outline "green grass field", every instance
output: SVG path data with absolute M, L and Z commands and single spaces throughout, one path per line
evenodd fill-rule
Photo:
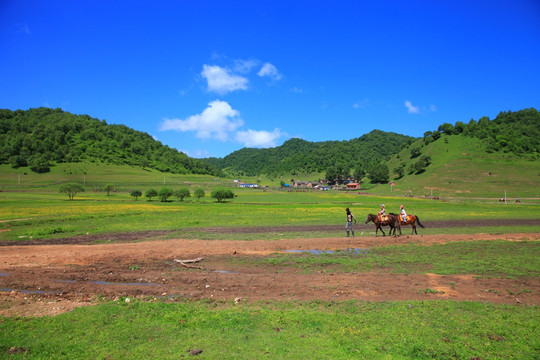
M 337 303 L 315 302 L 301 303 L 281 302 L 235 305 L 228 303 L 182 302 L 178 303 L 154 302 L 130 302 L 118 301 L 92 307 L 78 308 L 74 312 L 53 317 L 22 319 L 1 319 L 0 327 L 0 356 L 31 359 L 177 359 L 186 358 L 209 359 L 480 359 L 536 359 L 540 349 L 537 308 L 445 301 L 418 301 L 375 303 L 353 301 Z M 10 347 L 19 354 L 9 356 Z M 196 350 L 203 350 L 196 356 L 191 354 Z
M 219 203 L 210 197 L 211 188 L 206 188 L 206 196 L 199 201 L 193 197 L 181 202 L 174 198 L 167 202 L 161 202 L 157 199 L 150 201 L 143 197 L 136 201 L 130 196 L 126 187 L 108 195 L 104 192 L 94 192 L 93 187 L 87 186 L 84 193 L 77 194 L 72 202 L 65 194 L 58 193 L 58 186 L 17 190 L 6 190 L 0 193 L 0 229 L 11 229 L 0 233 L 0 240 L 11 240 L 67 237 L 77 235 L 143 231 L 150 230 L 169 230 L 192 237 L 192 232 L 201 227 L 228 227 L 342 225 L 345 207 L 351 208 L 359 222 L 363 222 L 368 213 L 376 213 L 384 202 L 387 210 L 398 212 L 400 204 L 404 204 L 409 213 L 418 215 L 422 221 L 469 219 L 532 219 L 540 217 L 540 202 L 529 202 L 502 204 L 495 201 L 437 201 L 425 199 L 369 195 L 337 191 L 321 192 L 290 192 L 273 190 L 233 189 L 238 197 L 225 203 Z M 490 233 L 509 232 L 540 231 L 539 227 L 516 227 L 502 229 L 492 226 L 481 231 Z M 479 230 L 471 228 L 431 229 L 421 229 L 424 234 L 445 233 L 465 233 Z M 323 233 L 316 236 L 336 236 L 339 234 Z
M 537 306 L 515 306 L 441 300 L 376 302 L 353 301 L 331 301 L 243 303 L 152 298 L 132 299 L 130 303 L 95 299 L 96 306 L 80 308 L 62 315 L 36 318 L 0 318 L 0 358 L 43 359 L 176 359 L 180 358 L 221 359 L 539 359 L 540 349 L 539 311 Z M 423 221 L 474 219 L 540 219 L 540 200 L 533 199 L 534 193 L 520 203 L 502 204 L 490 197 L 499 191 L 499 185 L 485 193 L 464 192 L 455 197 L 438 201 L 404 197 L 401 188 L 372 187 L 368 195 L 336 191 L 324 192 L 295 192 L 234 189 L 238 197 L 223 204 L 209 197 L 211 190 L 221 186 L 233 186 L 232 180 L 198 176 L 165 175 L 139 169 L 103 165 L 81 169 L 64 163 L 45 175 L 26 174 L 0 167 L 0 231 L 0 241 L 14 241 L 149 230 L 172 230 L 168 237 L 224 239 L 240 240 L 343 236 L 343 232 L 297 232 L 262 234 L 209 234 L 201 232 L 202 227 L 234 227 L 336 225 L 343 228 L 345 208 L 349 206 L 361 223 L 384 203 L 389 211 L 396 211 L 403 203 L 410 214 L 418 214 Z M 270 265 L 282 270 L 293 268 L 310 273 L 329 269 L 338 272 L 388 271 L 398 273 L 472 274 L 489 277 L 538 279 L 540 271 L 538 241 L 513 242 L 500 240 L 489 242 L 474 241 L 428 246 L 412 244 L 371 249 L 368 255 L 353 257 L 339 253 L 330 255 L 278 254 L 251 260 L 245 266 Z M 128 189 L 164 188 L 201 187 L 207 192 L 205 198 L 163 202 L 142 198 L 136 201 L 129 195 Z M 540 232 L 540 227 L 494 226 L 494 227 L 420 229 L 421 234 Z M 85 182 L 85 190 L 72 201 L 58 191 L 60 183 L 67 181 Z M 118 189 L 109 195 L 96 190 L 110 183 Z M 529 184 L 518 182 L 519 189 L 525 189 Z M 419 179 L 413 186 L 422 189 Z M 527 174 L 535 181 L 534 171 Z M 525 288 L 511 291 L 531 291 Z

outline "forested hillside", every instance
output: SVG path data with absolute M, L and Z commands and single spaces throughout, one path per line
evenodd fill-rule
M 94 162 L 103 162 L 120 165 L 124 164 L 156 169 L 160 171 L 181 174 L 189 173 L 218 175 L 222 173 L 207 163 L 192 158 L 153 139 L 149 134 L 134 130 L 123 125 L 111 125 L 87 115 L 75 115 L 60 109 L 37 108 L 24 111 L 20 110 L 13 111 L 0 108 L 0 164 L 10 164 L 14 168 L 29 166 L 34 172 L 47 172 L 54 163 L 87 161 Z
M 287 141 L 281 146 L 273 148 L 263 149 L 245 148 L 234 152 L 223 158 L 212 158 L 206 159 L 209 163 L 221 169 L 225 169 L 229 172 L 251 176 L 259 174 L 277 175 L 303 173 L 325 173 L 332 174 L 332 178 L 347 175 L 356 170 L 361 171 L 366 170 L 387 160 L 390 156 L 399 152 L 404 144 L 410 144 L 415 138 L 398 134 L 376 130 L 352 140 L 342 141 L 311 142 L 296 138 Z
M 533 108 L 512 112 L 501 112 L 493 121 L 486 117 L 464 123 L 458 120 L 454 125 L 447 123 L 440 125 L 436 131 L 426 131 L 423 139 L 419 139 L 389 160 L 390 176 L 395 182 L 395 192 L 408 191 L 415 194 L 429 194 L 432 190 L 436 196 L 440 195 L 451 196 L 462 193 L 466 193 L 476 196 L 490 197 L 494 194 L 503 195 L 506 190 L 514 196 L 526 196 L 537 197 L 540 177 L 540 113 Z
M 466 124 L 460 121 L 456 122 L 455 125 L 445 123 L 439 126 L 438 130 L 433 132 L 429 131 L 424 134 L 424 139 L 426 143 L 439 139 L 441 134 L 455 135 L 462 134 L 462 135 L 482 139 L 486 145 L 487 152 L 494 152 L 501 151 L 505 153 L 510 152 L 516 154 L 529 154 L 540 153 L 540 113 L 534 108 L 530 108 L 514 112 L 510 111 L 500 113 L 495 119 L 491 120 L 487 117 L 483 117 L 476 121 L 472 119 Z

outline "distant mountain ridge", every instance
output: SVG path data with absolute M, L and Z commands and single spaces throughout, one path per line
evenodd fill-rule
M 85 161 L 137 166 L 155 169 L 160 171 L 181 174 L 208 174 L 216 176 L 223 175 L 220 171 L 207 163 L 189 157 L 185 154 L 169 147 L 154 139 L 147 133 L 134 130 L 124 125 L 111 125 L 87 115 L 76 115 L 62 110 L 41 107 L 25 110 L 16 110 L 0 109 L 0 164 L 10 164 L 14 168 L 29 166 L 35 172 L 47 172 L 54 163 L 70 162 L 75 163 Z
M 460 146 L 466 143 L 476 147 L 474 158 L 483 158 L 482 153 L 528 160 L 535 163 L 540 159 L 540 113 L 534 108 L 502 112 L 493 120 L 485 117 L 465 123 L 461 121 L 441 124 L 437 130 L 425 132 L 423 137 L 418 138 L 377 130 L 351 140 L 314 142 L 293 138 L 274 148 L 263 149 L 245 148 L 234 152 L 222 158 L 194 159 L 153 139 L 149 134 L 131 129 L 124 125 L 111 125 L 87 115 L 75 115 L 60 109 L 36 108 L 27 110 L 13 110 L 0 109 L 0 164 L 9 164 L 14 168 L 29 166 L 34 172 L 47 172 L 55 163 L 84 161 L 136 166 L 180 174 L 238 175 L 253 176 L 264 174 L 271 176 L 324 173 L 330 179 L 342 178 L 353 175 L 359 180 L 367 175 L 372 182 L 385 183 L 390 179 L 436 176 L 430 166 L 439 166 L 446 155 L 436 149 L 449 149 L 444 143 Z M 465 138 L 480 140 L 475 142 L 467 142 Z
M 378 130 L 374 130 L 369 133 L 351 140 L 339 141 L 311 142 L 297 138 L 290 139 L 280 146 L 273 148 L 261 149 L 245 148 L 234 152 L 223 158 L 213 158 L 203 159 L 211 165 L 227 172 L 250 176 L 261 174 L 276 175 L 302 173 L 318 173 L 325 172 L 330 168 L 334 167 L 346 169 L 353 169 L 361 165 L 365 167 L 384 161 L 401 150 L 403 146 L 411 143 L 417 138 Z

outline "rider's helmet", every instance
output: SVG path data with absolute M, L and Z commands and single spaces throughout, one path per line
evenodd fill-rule
M 384 208 L 384 204 L 381 204 L 381 208 Z
M 400 209 L 403 209 L 403 205 L 400 205 Z

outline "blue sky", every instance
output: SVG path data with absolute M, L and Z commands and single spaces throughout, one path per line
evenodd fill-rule
M 540 108 L 540 4 L 538 0 L 482 1 L 248 1 L 46 1 L 0 0 L 0 107 L 14 110 L 45 106 L 94 117 L 149 133 L 163 143 L 195 157 L 224 156 L 243 147 L 270 147 L 280 145 L 289 138 L 299 137 L 309 141 L 350 140 L 376 129 L 417 136 L 446 122 L 453 123 L 487 116 L 493 118 L 501 111 Z

